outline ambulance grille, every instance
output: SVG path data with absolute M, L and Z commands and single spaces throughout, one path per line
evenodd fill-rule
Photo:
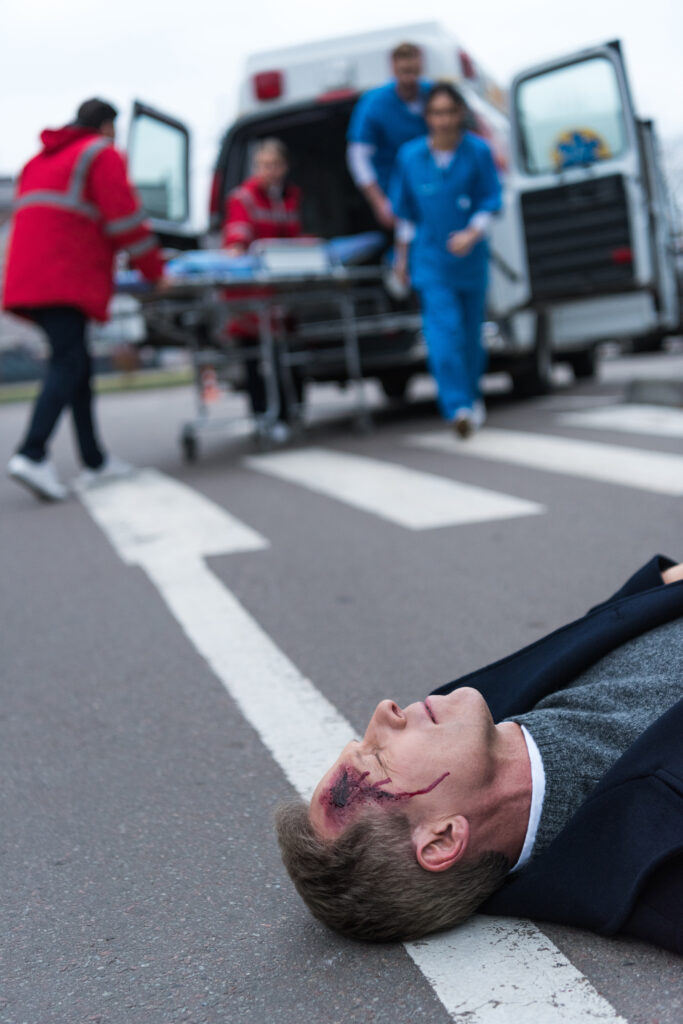
M 623 178 L 619 175 L 592 179 L 551 189 L 529 192 L 522 194 L 522 206 L 532 298 L 538 300 L 594 295 L 616 290 L 625 290 L 632 286 L 634 278 L 633 265 L 630 258 L 631 236 Z

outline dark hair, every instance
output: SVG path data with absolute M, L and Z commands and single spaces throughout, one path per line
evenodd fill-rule
M 96 98 L 92 98 L 85 101 L 79 106 L 74 124 L 79 126 L 99 130 L 106 122 L 113 122 L 117 116 L 118 112 L 116 108 L 106 101 Z
M 451 98 L 457 106 L 467 109 L 467 104 L 463 96 L 459 90 L 449 82 L 438 82 L 430 88 L 425 99 L 425 110 L 428 108 L 433 99 L 440 95 L 445 95 Z
M 490 850 L 477 857 L 464 859 L 444 872 L 432 872 L 422 868 L 416 858 L 408 817 L 402 812 L 361 813 L 335 840 L 323 840 L 314 832 L 305 803 L 297 801 L 278 808 L 276 824 L 282 858 L 292 881 L 312 914 L 329 927 L 350 938 L 376 942 L 416 939 L 433 931 L 454 926 L 467 918 L 503 883 L 511 865 L 504 854 Z

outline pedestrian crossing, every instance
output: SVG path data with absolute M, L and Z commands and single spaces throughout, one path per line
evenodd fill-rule
M 571 427 L 588 428 L 673 438 L 683 438 L 683 409 L 641 404 L 618 404 L 604 408 L 592 409 L 564 413 L 558 417 L 560 423 Z
M 242 463 L 252 471 L 295 485 L 404 528 L 417 531 L 541 515 L 549 509 L 519 493 L 513 495 L 456 480 L 447 472 L 442 475 L 374 457 L 314 446 L 247 457 Z M 466 442 L 460 442 L 446 429 L 402 436 L 401 445 L 438 452 L 452 458 L 480 459 L 502 463 L 670 496 L 683 496 L 683 455 L 579 439 L 507 429 L 487 428 Z M 587 426 L 594 421 L 589 417 L 612 412 L 610 408 L 579 414 Z M 665 421 L 669 432 L 675 429 L 676 423 L 669 418 Z M 661 430 L 664 421 L 656 420 Z
M 466 457 L 497 461 L 565 475 L 633 488 L 664 495 L 677 496 L 683 495 L 683 456 L 624 446 L 514 430 L 489 428 L 462 444 L 455 444 L 452 437 L 443 431 L 409 435 L 403 440 L 410 446 L 443 452 L 456 457 Z
M 322 448 L 300 449 L 245 459 L 245 464 L 250 468 L 334 499 L 410 530 L 421 530 L 541 514 L 546 509 L 538 503 L 479 487 L 461 483 L 445 477 L 378 459 Z

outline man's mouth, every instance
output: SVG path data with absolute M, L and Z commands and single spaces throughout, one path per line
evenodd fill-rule
M 434 724 L 437 724 L 436 719 L 427 698 L 423 703 L 426 711 L 428 715 Z

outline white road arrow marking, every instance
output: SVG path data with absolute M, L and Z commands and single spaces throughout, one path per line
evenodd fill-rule
M 203 556 L 264 549 L 268 541 L 224 510 L 190 488 L 149 469 L 125 481 L 114 482 L 81 493 L 82 501 L 126 564 L 138 565 L 145 571 L 192 644 L 205 659 L 297 791 L 307 799 L 319 778 L 354 732 L 349 723 L 280 650 L 219 579 L 206 567 Z M 625 1023 L 562 953 L 530 922 L 479 917 L 461 929 L 405 947 L 453 1019 L 475 1024 L 517 1024 L 524 1019 L 539 1024 Z

